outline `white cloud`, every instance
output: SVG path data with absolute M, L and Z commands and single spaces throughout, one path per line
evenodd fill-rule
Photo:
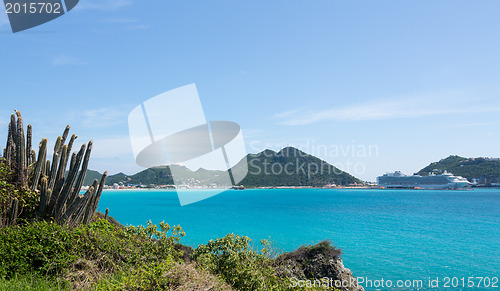
M 126 136 L 119 136 L 108 138 L 97 139 L 93 140 L 93 144 L 92 156 L 96 158 L 103 158 L 124 157 L 129 158 L 133 160 L 133 154 L 130 139 L 128 135 Z
M 109 19 L 105 19 L 104 22 L 109 23 L 121 23 L 130 24 L 134 24 L 138 22 L 136 19 L 126 18 L 107 18 Z
M 120 18 L 112 17 L 114 18 L 110 18 L 103 20 L 103 22 L 116 25 L 122 25 L 124 29 L 129 31 L 138 30 L 142 30 L 150 28 L 150 25 L 140 23 L 138 20 L 130 18 Z
M 137 24 L 139 25 L 132 26 L 127 28 L 127 30 L 142 30 L 150 28 L 150 25 L 144 24 Z
M 77 119 L 84 127 L 89 128 L 103 128 L 113 126 L 119 124 L 126 123 L 127 121 L 128 112 L 117 108 L 103 108 L 73 112 L 71 114 L 72 117 Z
M 52 61 L 52 65 L 55 66 L 75 65 L 84 65 L 88 64 L 86 62 L 75 58 L 70 56 L 64 55 L 62 55 L 57 57 Z
M 131 5 L 133 1 L 131 0 L 87 0 L 85 1 L 81 1 L 77 7 L 75 8 L 80 9 L 84 9 L 105 10 L 114 10 Z
M 442 93 L 408 97 L 389 100 L 384 100 L 373 102 L 368 102 L 359 104 L 324 110 L 294 110 L 276 114 L 275 117 L 281 121 L 279 123 L 286 125 L 303 125 L 332 120 L 343 121 L 360 121 L 409 118 L 438 115 L 465 113 L 472 113 L 493 112 L 500 111 L 500 106 L 493 104 L 493 106 L 476 105 L 470 101 L 478 99 L 470 96 L 459 96 L 449 93 Z
M 463 128 L 466 127 L 482 127 L 496 125 L 499 123 L 495 122 L 471 122 L 473 123 L 469 123 L 451 124 L 447 126 L 450 127 Z
M 299 108 L 301 109 L 295 109 L 284 112 L 279 113 L 275 114 L 275 117 L 279 119 L 282 119 L 288 117 L 293 116 L 302 112 L 306 109 L 302 108 Z

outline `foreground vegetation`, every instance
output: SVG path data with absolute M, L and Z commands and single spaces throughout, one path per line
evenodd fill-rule
M 11 224 L 0 226 L 0 290 L 289 290 L 289 277 L 283 272 L 279 272 L 277 254 L 267 241 L 262 241 L 260 248 L 256 249 L 249 238 L 232 234 L 209 242 L 194 249 L 180 244 L 180 240 L 185 234 L 180 226 L 171 226 L 162 222 L 158 226 L 148 222 L 146 226 L 123 226 L 111 217 L 97 212 L 88 224 L 81 223 L 77 224 L 58 223 L 56 219 L 35 217 L 29 210 L 36 209 L 40 202 L 40 195 L 15 182 L 13 172 L 0 161 L 0 212 L 6 214 L 13 196 L 19 203 L 19 209 L 23 210 Z M 335 249 L 328 244 L 327 248 Z
M 14 226 L 0 228 L 0 290 L 73 290 L 221 290 L 289 290 L 290 279 L 276 271 L 279 260 L 272 257 L 273 251 L 269 243 L 263 240 L 260 250 L 255 250 L 249 238 L 232 234 L 209 242 L 194 249 L 179 244 L 179 240 L 185 234 L 179 226 L 171 227 L 163 222 L 158 226 L 148 222 L 147 226 L 122 226 L 113 224 L 97 215 L 91 223 L 74 227 L 61 225 L 47 221 L 26 221 Z M 320 246 L 324 252 L 338 251 L 327 243 Z
M 181 286 L 184 276 L 189 276 L 189 272 L 208 284 L 224 286 L 223 282 L 206 274 L 197 274 L 196 269 L 189 270 L 190 266 L 186 264 L 181 268 L 183 253 L 182 248 L 177 247 L 179 240 L 184 234 L 180 227 L 172 227 L 162 222 L 159 227 L 150 223 L 145 227 L 123 227 L 112 224 L 106 220 L 97 218 L 92 223 L 75 227 L 65 226 L 45 221 L 32 221 L 0 229 L 0 276 L 3 280 L 0 286 L 20 286 L 28 284 L 38 287 L 41 280 L 48 289 L 56 287 L 63 289 L 124 290 L 154 290 L 175 289 Z

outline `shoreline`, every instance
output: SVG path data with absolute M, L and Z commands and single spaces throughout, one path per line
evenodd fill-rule
M 267 186 L 265 187 L 250 187 L 243 189 L 221 188 L 198 188 L 180 189 L 183 190 L 236 190 L 240 191 L 240 190 L 263 189 L 380 189 L 379 187 L 369 186 L 347 186 L 325 187 L 301 186 Z M 139 190 L 143 191 L 148 190 L 170 190 L 175 191 L 178 189 L 172 188 L 122 188 L 116 189 L 110 188 L 108 189 L 104 189 L 104 191 L 128 191 L 135 190 L 133 191 Z M 85 186 L 81 191 L 88 190 Z

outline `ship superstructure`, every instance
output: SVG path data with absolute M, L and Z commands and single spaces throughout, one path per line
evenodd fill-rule
M 381 176 L 377 177 L 377 183 L 380 188 L 392 189 L 396 188 L 403 189 L 458 189 L 466 187 L 470 185 L 468 180 L 460 176 L 455 176 L 451 173 L 445 172 L 439 175 L 431 174 L 428 176 L 422 176 L 417 174 L 411 175 L 405 175 L 399 171 L 392 173 L 388 173 Z

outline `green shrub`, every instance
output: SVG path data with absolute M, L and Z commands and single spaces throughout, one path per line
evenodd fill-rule
M 329 240 L 324 240 L 314 245 L 305 245 L 300 247 L 296 250 L 282 255 L 278 258 L 278 262 L 286 259 L 290 259 L 297 262 L 302 265 L 309 265 L 314 258 L 319 254 L 326 258 L 335 259 L 340 258 L 342 254 L 342 250 L 333 246 Z
M 0 226 L 6 220 L 12 199 L 15 198 L 19 201 L 19 207 L 24 212 L 20 213 L 21 217 L 29 218 L 33 218 L 34 211 L 39 202 L 39 196 L 35 192 L 20 185 L 14 181 L 14 173 L 6 163 L 0 158 Z
M 167 260 L 165 261 L 146 263 L 139 264 L 128 270 L 120 271 L 115 273 L 111 279 L 100 279 L 96 285 L 96 290 L 168 290 L 171 286 L 176 286 L 180 284 L 175 278 L 171 278 L 167 273 L 171 270 L 173 261 Z
M 152 269 L 164 268 L 161 266 L 168 266 L 173 262 L 180 261 L 182 254 L 174 248 L 184 234 L 179 226 L 171 228 L 168 224 L 161 222 L 159 228 L 149 221 L 147 227 L 121 227 L 113 225 L 102 218 L 87 225 L 83 225 L 73 228 L 46 221 L 35 221 L 19 225 L 0 228 L 0 277 L 11 279 L 17 276 L 27 276 L 33 274 L 50 278 L 63 277 L 72 282 L 77 281 L 95 281 L 103 273 L 110 274 L 127 272 L 138 266 L 156 266 Z M 133 274 L 139 276 L 140 272 Z
M 251 245 L 251 239 L 245 236 L 241 236 L 233 234 L 229 234 L 224 237 L 219 239 L 209 241 L 206 245 L 201 245 L 193 252 L 193 259 L 202 267 L 219 276 L 225 281 L 238 290 L 281 290 L 286 289 L 286 282 L 276 276 L 272 266 L 272 260 L 267 257 L 269 253 L 269 244 L 266 240 L 261 241 L 262 249 L 259 251 L 254 250 Z
M 12 278 L 16 275 L 29 274 L 34 271 L 43 275 L 60 273 L 63 269 L 74 261 L 77 257 L 74 242 L 77 240 L 75 234 L 68 229 L 57 224 L 44 221 L 27 224 L 7 227 L 0 229 L 0 276 L 8 278 Z
M 162 221 L 158 226 L 148 222 L 146 226 L 139 227 L 114 225 L 103 219 L 97 219 L 89 224 L 76 227 L 62 226 L 50 221 L 22 221 L 17 225 L 0 228 L 0 290 L 21 290 L 25 289 L 48 290 L 72 289 L 105 290 L 179 290 L 201 286 L 211 286 L 212 290 L 287 290 L 291 290 L 289 278 L 277 276 L 273 248 L 267 240 L 261 241 L 261 250 L 256 250 L 248 237 L 231 234 L 219 239 L 212 240 L 205 245 L 201 245 L 191 253 L 192 264 L 183 261 L 191 252 L 191 248 L 184 247 L 178 243 L 185 232 L 178 226 L 171 227 Z M 308 252 L 338 255 L 340 251 L 331 247 L 329 243 L 325 242 L 317 246 L 307 247 Z M 306 248 L 301 248 L 299 252 L 305 252 Z

